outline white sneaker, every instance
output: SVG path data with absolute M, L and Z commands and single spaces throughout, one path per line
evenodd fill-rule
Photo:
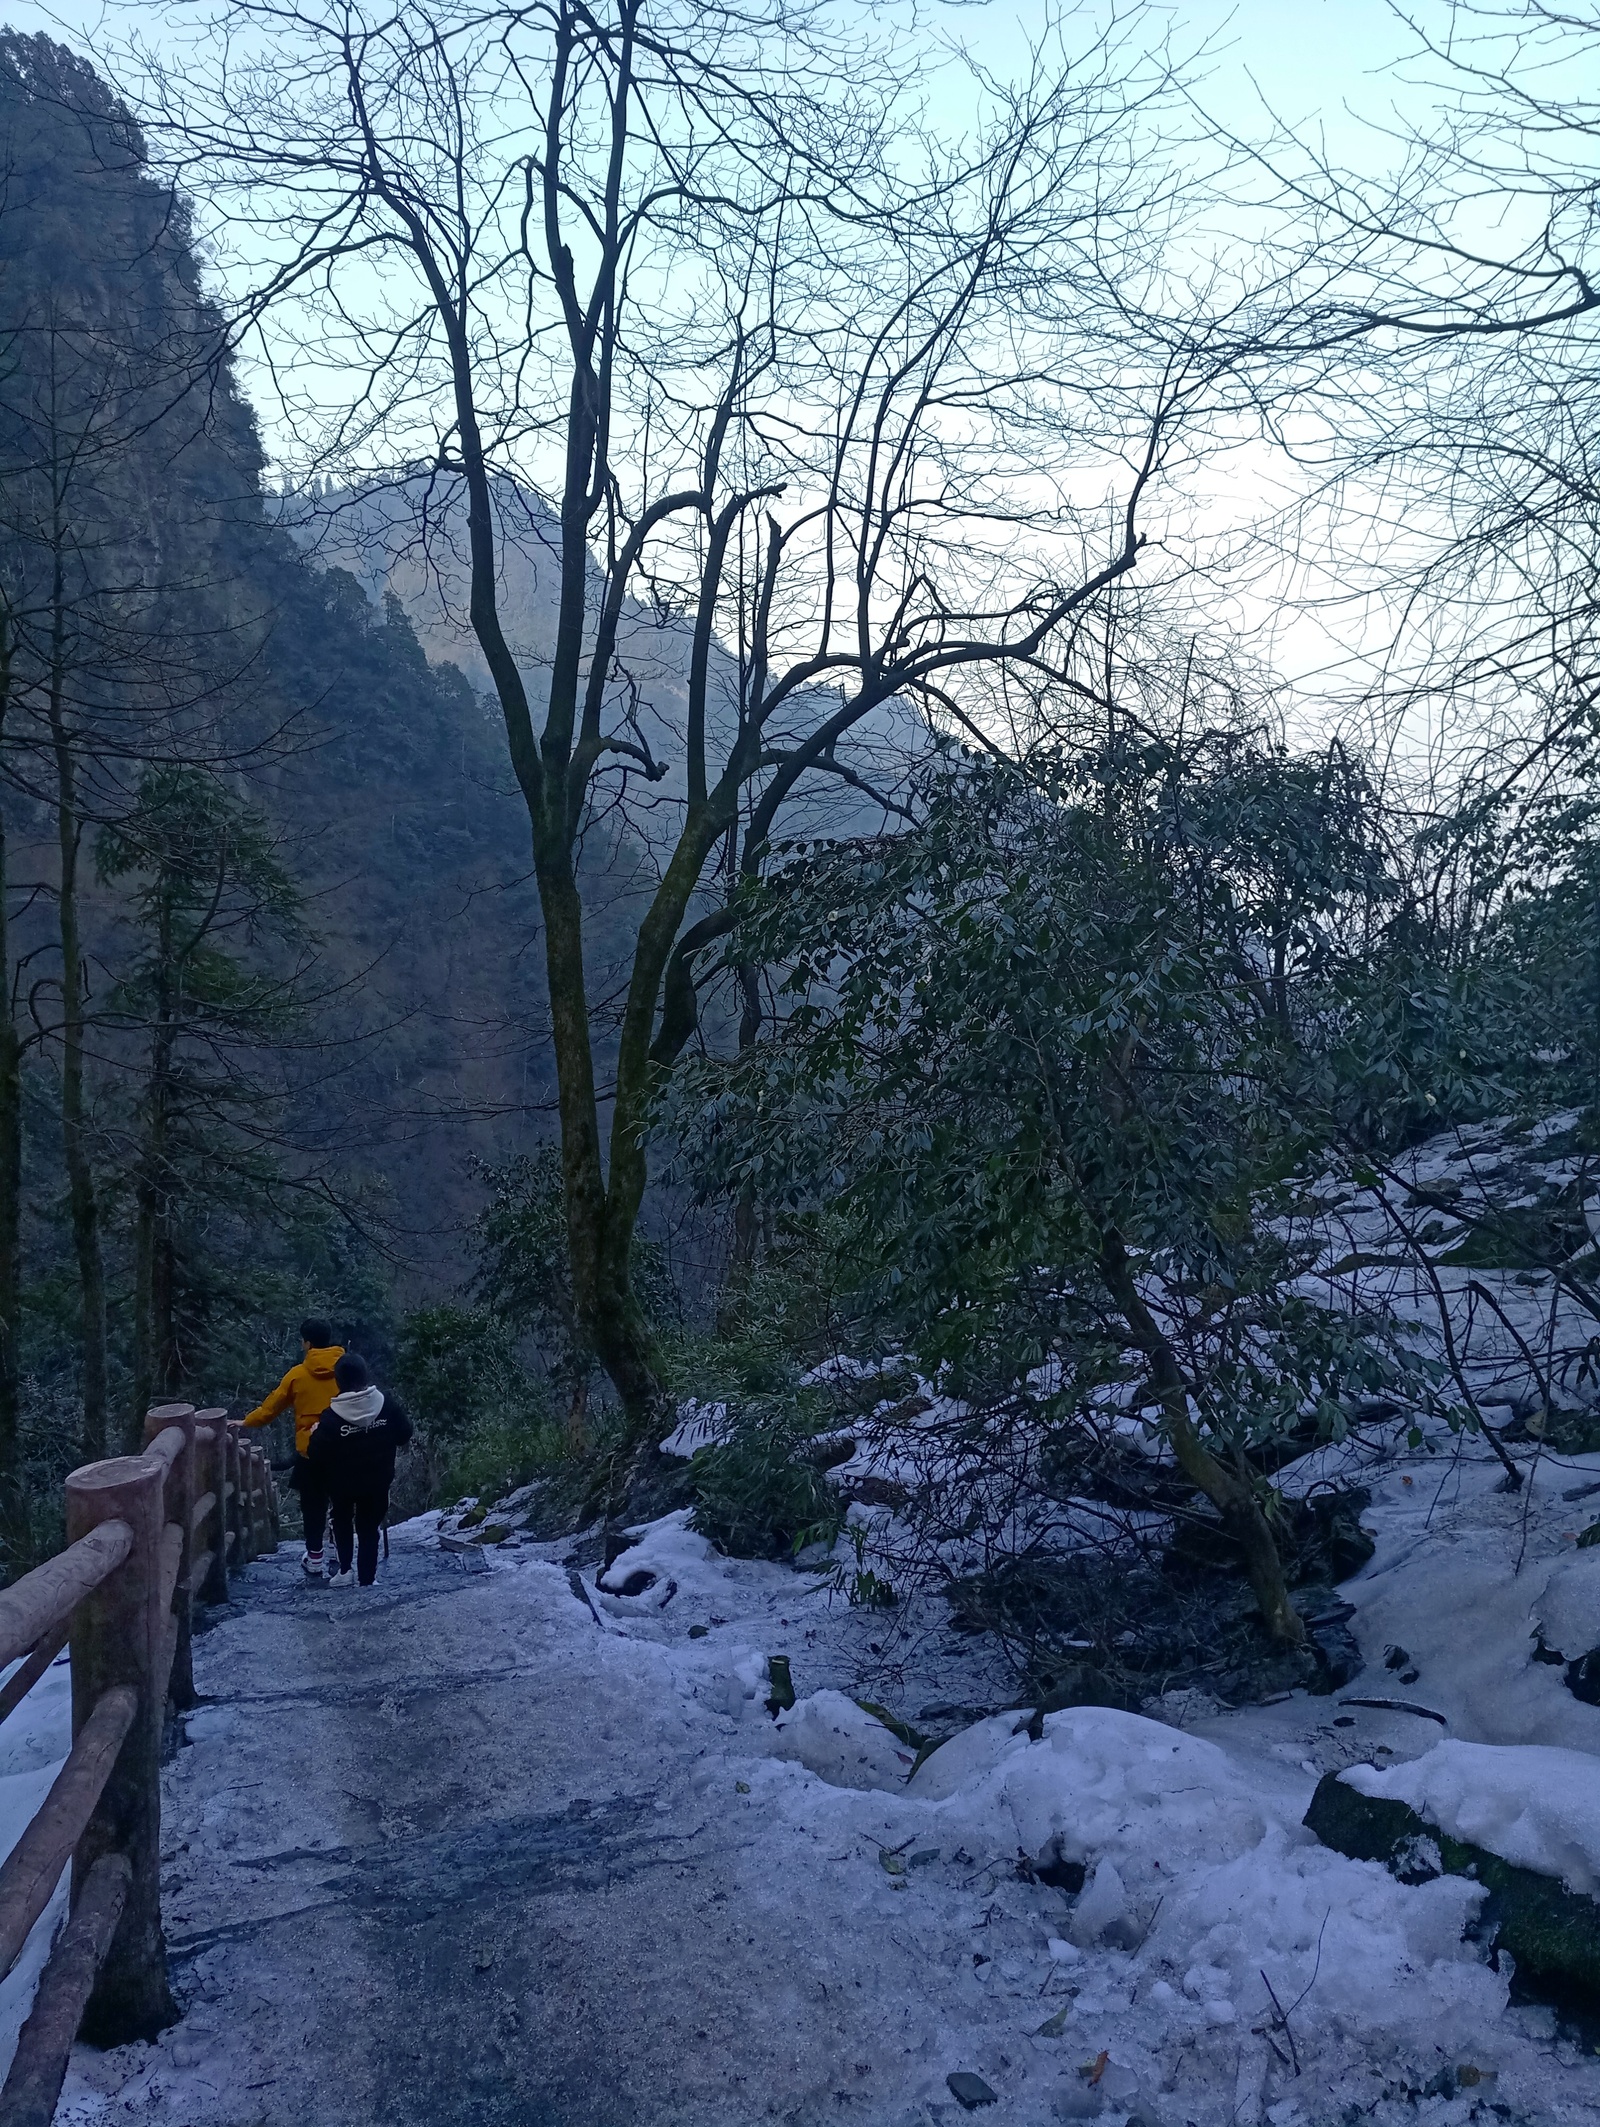
M 324 1561 L 322 1556 L 307 1552 L 302 1555 L 301 1569 L 310 1580 L 321 1580 L 324 1576 Z
M 344 1588 L 352 1586 L 355 1581 L 354 1568 L 331 1572 L 329 1576 L 329 1586 L 335 1588 Z

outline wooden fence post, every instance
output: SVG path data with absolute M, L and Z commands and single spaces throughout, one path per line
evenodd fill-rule
M 224 1421 L 221 1428 L 224 1440 L 224 1470 L 226 1521 L 226 1534 L 224 1539 L 228 1552 L 230 1574 L 241 1570 L 246 1562 L 240 1479 L 240 1457 L 237 1425 L 230 1421 Z
M 260 1520 L 260 1542 L 263 1553 L 275 1552 L 279 1543 L 276 1507 L 275 1482 L 269 1457 L 264 1446 L 258 1445 L 254 1448 Z
M 169 1426 L 178 1426 L 185 1434 L 185 1448 L 174 1465 L 167 1505 L 168 1518 L 177 1522 L 183 1532 L 179 1571 L 173 1602 L 177 1633 L 167 1698 L 176 1711 L 188 1711 L 199 1705 L 192 1669 L 192 1595 L 190 1580 L 195 1551 L 192 1517 L 194 1504 L 205 1488 L 199 1483 L 198 1456 L 195 1434 L 196 1414 L 193 1405 L 177 1403 L 152 1407 L 145 1420 L 146 1445 Z
M 246 1442 L 245 1446 L 249 1476 L 249 1493 L 252 1535 L 252 1555 L 259 1558 L 266 1548 L 265 1507 L 262 1489 L 259 1450 L 255 1442 Z
M 226 1492 L 226 1410 L 217 1406 L 196 1413 L 196 1424 L 208 1430 L 209 1437 L 202 1445 L 200 1473 L 196 1475 L 200 1495 L 209 1490 L 215 1497 L 205 1537 L 212 1553 L 199 1592 L 207 1603 L 227 1603 L 229 1594 L 226 1534 L 228 1526 Z
M 253 1560 L 257 1553 L 251 1446 L 245 1437 L 241 1422 L 229 1421 L 229 1429 L 233 1450 L 233 1464 L 239 1520 L 239 1553 L 244 1563 Z
M 167 1619 L 162 1598 L 161 1551 L 165 1520 L 165 1468 L 153 1457 L 122 1457 L 79 1468 L 66 1479 L 66 1534 L 73 1542 L 106 1520 L 121 1519 L 133 1533 L 133 1547 L 123 1564 L 77 1606 L 71 1639 L 73 1731 L 77 1736 L 107 1689 L 129 1685 L 139 1694 L 137 1712 L 72 1861 L 73 1889 L 76 1898 L 102 1854 L 122 1851 L 131 1872 L 126 1903 L 85 2012 L 82 2037 L 103 2047 L 152 2038 L 178 2018 L 168 1982 L 160 1905 L 160 1759 L 166 1695 L 161 1671 Z

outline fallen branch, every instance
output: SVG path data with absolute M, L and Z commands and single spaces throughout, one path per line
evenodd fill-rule
M 570 1589 L 587 1607 L 597 1626 L 604 1630 L 605 1625 L 579 1571 L 575 1568 L 567 1568 L 567 1577 Z
M 1386 1698 L 1350 1698 L 1337 1703 L 1343 1707 L 1356 1707 L 1376 1710 L 1401 1711 L 1425 1717 L 1447 1728 L 1450 1724 L 1448 1718 L 1441 1713 L 1417 1704 Z

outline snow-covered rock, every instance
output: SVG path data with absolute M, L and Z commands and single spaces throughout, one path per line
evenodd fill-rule
M 1596 1758 L 1589 1753 L 1541 1745 L 1503 1746 L 1447 1740 L 1413 1761 L 1382 1772 L 1367 1766 L 1352 1766 L 1340 1778 L 1359 1793 L 1408 1805 L 1427 1822 L 1459 1840 L 1480 1847 L 1517 1866 L 1561 1880 L 1569 1890 L 1593 1897 L 1600 1888 L 1600 1781 Z
M 1535 1612 L 1540 1639 L 1546 1649 L 1575 1662 L 1600 1646 L 1600 1547 L 1590 1547 L 1557 1562 L 1551 1572 Z
M 736 1722 L 745 1722 L 759 1711 L 763 1712 L 770 1687 L 768 1660 L 759 1654 L 746 1653 L 735 1659 L 731 1666 L 716 1669 L 701 1682 L 697 1694 L 703 1704 L 711 1711 Z
M 677 1458 L 689 1459 L 703 1448 L 725 1444 L 732 1432 L 727 1405 L 723 1402 L 702 1403 L 692 1398 L 678 1406 L 676 1427 L 660 1444 L 660 1453 Z
M 807 1696 L 779 1717 L 774 1755 L 799 1763 L 831 1786 L 861 1790 L 893 1791 L 903 1789 L 915 1755 L 878 1719 L 840 1691 L 826 1690 Z
M 967 1849 L 1083 1864 L 1086 1880 L 1066 1928 L 1079 1951 L 1136 1955 L 1165 2021 L 1221 2030 L 1260 2013 L 1263 1968 L 1286 2001 L 1312 1989 L 1299 2015 L 1339 2039 L 1393 2037 L 1426 2018 L 1442 2044 L 1465 2047 L 1504 2011 L 1505 1985 L 1462 1934 L 1485 1894 L 1463 1877 L 1407 1888 L 1378 1868 L 1321 1849 L 1299 1823 L 1299 1799 L 1279 1798 L 1218 1744 L 1115 1709 L 1082 1707 L 1047 1716 L 1039 1743 L 1010 1713 L 977 1724 L 930 1756 L 909 1784 L 908 1794 L 938 1804 L 933 1820 L 960 1834 Z
M 1085 1863 L 1141 1851 L 1152 1838 L 1171 1859 L 1217 1858 L 1260 1841 L 1267 1827 L 1258 1799 L 1218 1745 L 1141 1716 L 1105 1707 L 1077 1707 L 1046 1716 L 1042 1742 L 1034 1744 L 1016 1715 L 997 1716 L 945 1745 L 918 1771 L 909 1791 L 933 1798 L 957 1798 L 1002 1820 L 1012 1844 L 1026 1853 Z
M 683 1591 L 720 1586 L 713 1545 L 689 1526 L 692 1509 L 682 1509 L 651 1524 L 595 1580 L 597 1595 L 607 1612 L 620 1617 L 660 1611 Z

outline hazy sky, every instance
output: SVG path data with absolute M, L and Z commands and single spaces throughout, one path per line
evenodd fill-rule
M 1150 11 L 1170 21 L 1175 49 L 1183 53 L 1209 43 L 1213 49 L 1205 97 L 1209 106 L 1243 128 L 1260 116 L 1257 85 L 1283 117 L 1297 123 L 1318 117 L 1344 140 L 1360 137 L 1343 115 L 1345 105 L 1380 115 L 1394 104 L 1417 100 L 1393 69 L 1413 40 L 1386 0 L 1176 0 Z M 956 6 L 935 2 L 927 20 L 970 43 L 988 65 L 999 68 L 1008 49 L 1021 54 L 1048 14 L 1046 7 L 1007 0 L 961 0 Z M 73 41 L 80 32 L 122 34 L 135 25 L 154 26 L 166 10 L 130 4 L 107 10 L 95 0 L 63 0 L 53 8 L 30 0 L 14 0 L 0 15 L 17 29 L 47 31 Z M 1087 22 L 1102 17 L 1103 9 L 1083 8 Z M 1424 12 L 1438 13 L 1438 0 L 1423 0 Z
M 1305 136 L 1320 128 L 1332 161 L 1375 175 L 1394 152 L 1381 131 L 1398 116 L 1425 125 L 1433 100 L 1420 67 L 1405 64 L 1417 40 L 1387 0 L 1173 0 L 1147 8 L 1138 35 L 1154 38 L 1166 27 L 1174 57 L 1193 61 L 1186 70 L 1207 113 L 1244 137 L 1261 137 L 1270 123 L 1267 111 Z M 1023 65 L 1030 42 L 1046 25 L 1051 11 L 1035 0 L 918 0 L 930 37 L 948 36 L 966 43 L 989 71 L 1004 74 Z M 0 1 L 0 17 L 25 30 L 46 30 L 71 42 L 108 48 L 138 29 L 158 37 L 164 7 L 63 0 L 53 7 L 30 0 Z M 1321 674 L 1352 646 L 1347 633 L 1341 647 L 1264 584 L 1248 629 L 1258 629 L 1279 670 L 1302 679 Z M 1243 522 L 1254 516 L 1274 478 L 1266 457 L 1254 450 L 1243 454 L 1208 506 Z M 1106 20 L 1115 0 L 1066 16 L 1065 40 L 1070 49 Z M 949 70 L 950 110 L 941 115 L 936 86 L 932 112 L 958 130 L 971 111 L 971 91 Z M 1449 0 L 1408 0 L 1408 5 L 1437 27 L 1444 21 Z M 863 0 L 880 24 L 914 0 Z M 272 415 L 262 406 L 270 444 Z

